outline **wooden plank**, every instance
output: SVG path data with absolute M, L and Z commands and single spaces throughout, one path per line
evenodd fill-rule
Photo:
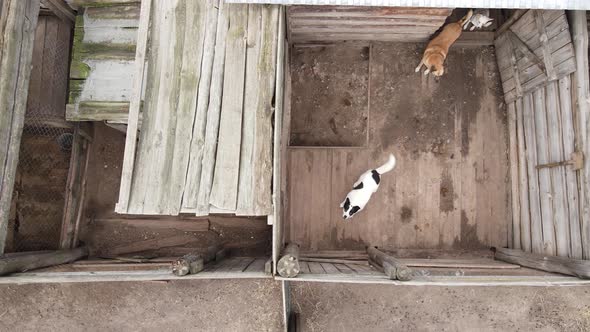
M 521 247 L 521 236 L 520 232 L 521 226 L 520 196 L 519 183 L 519 167 L 517 133 L 517 125 L 516 114 L 517 110 L 514 102 L 507 105 L 508 118 L 509 150 L 511 181 L 512 220 L 512 236 L 508 239 L 509 246 L 513 248 L 520 249 Z
M 504 22 L 497 30 L 496 32 L 496 36 L 499 36 L 505 32 L 527 12 L 527 10 L 523 9 L 516 9 L 512 14 L 509 19 Z
M 590 98 L 589 83 L 588 44 L 588 25 L 585 11 L 574 11 L 570 13 L 570 19 L 572 30 L 573 42 L 576 58 L 576 73 L 574 76 L 574 80 L 576 95 L 575 103 L 571 103 L 577 106 L 577 122 L 578 142 L 586 158 L 590 158 L 590 126 L 588 123 L 590 120 Z M 583 259 L 590 259 L 590 162 L 586 161 L 581 175 L 580 192 L 580 199 L 582 212 L 581 217 L 581 228 Z
M 204 152 L 203 152 L 201 176 L 197 199 L 197 215 L 205 215 L 209 213 L 210 197 L 214 175 L 219 128 L 224 79 L 224 73 L 226 46 L 225 42 L 229 27 L 229 7 L 224 5 L 224 1 L 219 1 L 219 12 L 217 29 L 211 83 L 211 87 L 207 112 L 207 123 L 205 135 Z
M 549 169 L 552 189 L 551 194 L 553 205 L 553 218 L 555 234 L 556 255 L 561 256 L 568 257 L 570 250 L 569 214 L 568 207 L 565 177 L 566 167 L 555 167 Z M 552 81 L 545 87 L 546 99 L 546 112 L 548 128 L 548 143 L 549 153 L 548 157 L 551 162 L 557 162 L 571 158 L 564 154 L 561 126 L 560 107 L 559 103 L 558 84 L 556 81 Z
M 506 38 L 504 42 L 508 43 L 509 46 L 511 51 L 510 55 L 511 71 L 511 77 L 513 77 L 515 83 L 516 97 L 521 97 L 523 93 L 522 89 L 522 85 L 520 77 L 520 72 L 518 64 L 516 59 L 516 55 L 514 49 L 513 41 L 511 40 L 507 37 L 504 38 Z
M 585 279 L 590 279 L 590 261 L 586 260 L 578 260 L 561 257 L 527 253 L 520 250 L 516 250 L 503 248 L 496 248 L 495 259 L 531 268 L 549 272 L 554 272 L 574 276 Z
M 516 114 L 516 124 L 518 151 L 518 167 L 520 214 L 520 236 L 519 241 L 523 250 L 527 251 L 531 251 L 531 206 L 529 202 L 529 176 L 527 170 L 527 151 L 525 143 L 523 99 L 519 99 L 515 102 Z M 518 241 L 515 237 L 515 243 Z
M 108 121 L 118 123 L 127 124 L 129 116 L 129 102 L 80 102 L 75 105 L 67 105 L 66 110 L 66 121 Z M 141 124 L 142 115 L 139 113 L 138 126 Z
M 41 104 L 40 98 L 41 94 L 43 78 L 42 76 L 44 64 L 43 58 L 45 46 L 46 30 L 46 24 L 49 17 L 43 16 L 39 16 L 39 17 L 35 33 L 34 42 L 35 43 L 33 51 L 32 66 L 29 87 L 29 91 L 27 103 L 27 110 L 36 111 L 40 110 Z
M 39 0 L 24 1 L 12 0 L 3 0 L 0 4 L 1 8 L 0 25 L 0 73 L 2 73 L 2 79 L 0 83 L 0 152 L 0 187 L 0 255 L 4 252 L 8 222 L 17 165 L 19 156 L 20 144 L 26 109 L 36 26 L 40 5 Z
M 566 201 L 568 205 L 569 214 L 567 220 L 569 220 L 570 242 L 569 258 L 583 259 L 580 220 L 580 201 L 578 195 L 578 181 L 576 171 L 566 167 L 565 169 Z M 561 132 L 563 136 L 563 148 L 564 156 L 571 156 L 575 149 L 575 140 L 574 113 L 572 105 L 572 100 L 571 81 L 570 76 L 565 76 L 558 81 L 561 125 Z
M 176 105 L 171 103 L 169 109 L 161 109 L 167 112 L 176 112 L 176 123 L 168 130 L 175 130 L 172 153 L 173 158 L 170 167 L 164 164 L 164 169 L 169 169 L 171 173 L 169 178 L 164 177 L 164 190 L 160 191 L 161 195 L 157 201 L 162 202 L 168 201 L 167 214 L 178 215 L 181 211 L 183 195 L 187 178 L 187 173 L 189 166 L 189 156 L 192 152 L 191 145 L 186 143 L 192 140 L 195 121 L 199 121 L 198 125 L 203 126 L 205 116 L 203 107 L 197 119 L 195 108 L 197 104 L 198 92 L 200 86 L 202 62 L 205 48 L 206 22 L 208 10 L 212 10 L 211 14 L 217 14 L 213 7 L 213 3 L 201 1 L 181 3 L 174 9 L 185 14 L 180 16 L 176 19 L 178 44 L 182 46 L 182 53 L 174 56 L 182 56 L 181 70 L 174 73 L 178 77 L 180 89 L 172 92 L 171 96 L 176 96 Z
M 207 127 L 207 123 L 209 99 L 212 79 L 218 18 L 220 14 L 218 10 L 219 4 L 219 0 L 208 0 L 206 11 L 205 37 L 204 42 L 201 71 L 202 71 L 199 83 L 195 119 L 191 142 L 190 151 L 189 163 L 182 204 L 184 209 L 197 209 L 197 201 L 201 178 L 205 145 L 205 138 Z
M 539 185 L 539 191 L 541 206 L 542 234 L 543 238 L 543 253 L 551 255 L 555 255 L 556 250 L 555 241 L 555 233 L 553 211 L 554 211 L 551 194 L 552 189 L 550 169 L 538 169 Z M 537 157 L 536 164 L 545 164 L 549 162 L 549 142 L 547 126 L 545 91 L 541 88 L 533 91 L 534 102 L 533 106 L 534 112 L 536 143 L 533 147 L 536 147 Z
M 521 266 L 513 264 L 503 263 L 489 259 L 401 259 L 399 260 L 409 267 L 438 268 L 475 269 L 517 269 Z
M 169 218 L 147 219 L 141 218 L 137 219 L 119 218 L 109 218 L 107 219 L 101 218 L 91 220 L 93 223 L 100 224 L 106 223 L 139 228 L 162 229 L 174 229 L 186 232 L 207 232 L 209 229 L 209 222 L 207 219 L 193 220 L 181 220 Z
M 276 271 L 276 263 L 278 259 L 281 247 L 284 242 L 286 209 L 287 173 L 286 171 L 288 163 L 287 156 L 287 146 L 290 123 L 290 97 L 291 89 L 288 47 L 286 37 L 285 6 L 280 6 L 279 10 L 278 27 L 277 46 L 275 100 L 276 106 L 274 120 L 273 155 L 273 213 L 270 218 L 273 224 L 272 243 L 272 255 L 273 271 Z
M 0 257 L 0 276 L 8 275 L 8 274 L 28 271 L 51 266 L 69 263 L 84 257 L 88 256 L 88 250 L 85 246 L 80 248 L 54 251 L 43 253 L 32 253 L 9 257 Z
M 320 263 L 314 262 L 308 262 L 309 267 L 310 269 L 310 273 L 315 274 L 325 274 L 326 272 Z
M 265 258 L 256 258 L 252 263 L 247 266 L 247 268 L 242 272 L 264 272 L 267 259 Z
M 278 6 L 269 6 L 249 5 L 248 44 L 255 45 L 248 48 L 246 58 L 246 81 L 242 135 L 242 145 L 238 191 L 237 214 L 250 215 L 270 215 L 272 211 L 271 183 L 272 179 L 273 127 L 272 123 L 273 105 L 272 105 L 275 87 L 276 54 L 278 41 Z
M 198 240 L 195 236 L 191 235 L 177 235 L 164 238 L 149 239 L 116 246 L 111 248 L 108 248 L 105 257 L 115 256 L 130 253 L 134 253 L 148 250 L 152 250 L 169 247 L 180 246 L 185 245 Z
M 64 0 L 41 0 L 42 4 L 49 8 L 52 12 L 63 20 L 71 22 L 75 22 L 76 17 L 76 13 L 66 4 Z
M 242 117 L 244 94 L 244 88 L 246 57 L 246 44 L 248 17 L 248 5 L 236 5 L 229 6 L 229 28 L 226 39 L 226 50 L 223 91 L 219 129 L 218 143 L 213 182 L 211 189 L 210 204 L 218 208 L 232 211 L 236 209 L 237 201 L 240 159 L 236 157 L 240 155 Z
M 128 212 L 135 161 L 137 141 L 137 136 L 139 128 L 139 117 L 141 105 L 142 93 L 142 88 L 144 84 L 144 76 L 146 61 L 146 55 L 151 13 L 152 0 L 144 0 L 141 4 L 139 26 L 135 60 L 135 70 L 133 78 L 133 86 L 129 109 L 127 132 L 125 144 L 124 161 L 123 161 L 119 199 L 114 210 L 119 213 L 126 213 Z
M 59 249 L 68 249 L 72 247 L 73 240 L 75 219 L 78 211 L 81 197 L 81 183 L 84 175 L 83 172 L 85 158 L 87 150 L 84 149 L 84 140 L 82 136 L 78 134 L 77 128 L 74 132 L 74 136 L 71 153 L 67 180 L 66 184 L 64 209 L 61 228 L 60 242 Z
M 533 95 L 529 93 L 523 96 L 523 123 L 526 148 L 526 160 L 529 190 L 528 189 L 530 209 L 531 231 L 531 248 L 533 252 L 544 252 L 543 241 L 542 222 L 538 172 L 535 168 L 537 164 L 537 149 L 535 123 L 535 115 L 533 103 Z
M 338 17 L 370 17 L 393 18 L 416 19 L 425 18 L 443 20 L 450 14 L 450 9 L 442 8 L 431 8 L 427 9 L 423 8 L 401 7 L 370 7 L 344 6 L 295 6 L 289 9 L 289 18 L 315 18 Z
M 344 264 L 332 264 L 341 272 L 339 273 L 346 274 L 355 274 L 355 272 L 346 265 Z
M 342 273 L 334 264 L 330 263 L 320 263 L 326 274 L 342 274 Z
M 526 58 L 531 64 L 539 67 L 543 71 L 547 70 L 546 69 L 544 64 L 522 40 L 515 34 L 511 31 L 507 31 L 506 33 L 510 39 L 512 46 L 520 52 L 524 58 Z
M 549 80 L 554 80 L 557 78 L 550 49 L 548 43 L 548 37 L 545 28 L 546 27 L 544 18 L 542 12 L 535 10 L 534 12 L 534 16 L 537 28 L 539 35 L 539 40 L 541 41 L 543 53 L 543 60 L 545 64 L 546 72 Z

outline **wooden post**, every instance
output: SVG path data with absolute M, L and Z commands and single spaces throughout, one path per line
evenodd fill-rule
M 502 248 L 494 248 L 495 254 L 494 259 L 506 262 L 544 271 L 570 275 L 585 279 L 590 279 L 590 261 L 573 259 L 562 257 L 527 253 L 521 250 Z
M 47 252 L 34 252 L 11 255 L 0 256 L 0 276 L 20 272 L 24 272 L 32 270 L 56 265 L 65 264 L 75 261 L 88 255 L 88 249 L 85 247 L 81 247 L 74 249 L 62 250 Z
M 40 6 L 39 0 L 24 1 L 20 0 L 2 0 L 0 4 L 0 71 L 2 79 L 0 81 L 0 255 L 4 250 L 8 220 L 12 197 L 16 170 L 18 162 L 21 137 L 24 124 L 33 50 L 35 32 Z
M 588 50 L 588 29 L 587 24 L 586 11 L 569 11 L 570 25 L 573 36 L 573 42 L 576 59 L 575 87 L 578 127 L 578 131 L 577 144 L 583 153 L 586 159 L 590 157 L 590 104 Z M 584 259 L 590 259 L 590 163 L 586 161 L 583 169 L 580 174 L 580 194 L 582 249 Z
M 299 259 L 299 245 L 294 243 L 290 243 L 284 248 L 283 255 L 277 264 L 277 272 L 283 277 L 291 278 L 295 277 L 299 274 L 300 270 Z
M 369 255 L 369 259 L 375 263 L 383 267 L 385 273 L 390 279 L 395 280 L 407 281 L 412 279 L 413 271 L 400 261 L 391 256 L 386 254 L 375 247 L 368 247 L 367 251 Z

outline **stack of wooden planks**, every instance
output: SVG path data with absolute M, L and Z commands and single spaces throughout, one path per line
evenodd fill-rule
M 288 8 L 289 39 L 293 43 L 318 42 L 352 40 L 392 41 L 401 42 L 426 42 L 432 34 L 440 28 L 453 10 L 449 8 L 423 8 L 401 7 L 374 7 L 342 6 L 293 6 Z
M 510 146 L 513 221 L 512 230 L 512 248 L 540 254 L 564 256 L 577 259 L 586 258 L 582 251 L 589 245 L 583 234 L 584 227 L 580 207 L 580 195 L 577 170 L 580 166 L 568 164 L 579 154 L 576 150 L 576 108 L 573 77 L 576 61 L 568 24 L 564 11 L 530 11 L 526 13 L 496 40 L 497 56 L 502 78 L 508 111 Z
M 130 102 L 126 145 L 119 200 L 116 209 L 117 213 L 168 215 L 183 213 L 207 214 L 211 211 L 233 213 L 240 215 L 268 215 L 272 212 L 271 195 L 272 165 L 272 127 L 279 7 L 266 5 L 230 5 L 218 0 L 192 2 L 143 0 L 142 4 Z

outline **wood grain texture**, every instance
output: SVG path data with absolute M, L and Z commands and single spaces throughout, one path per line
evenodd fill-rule
M 527 151 L 525 143 L 524 110 L 523 99 L 519 99 L 515 101 L 516 114 L 517 118 L 516 122 L 517 128 L 518 154 L 519 193 L 520 207 L 520 238 L 514 238 L 515 243 L 520 240 L 522 250 L 529 252 L 531 251 L 531 208 L 536 205 L 531 205 L 529 197 L 529 178 L 527 158 Z
M 497 109 L 501 95 L 498 81 L 483 79 L 484 73 L 495 68 L 494 60 L 487 58 L 487 51 L 479 48 L 467 49 L 448 55 L 450 69 L 461 64 L 462 70 L 451 71 L 445 79 L 458 84 L 437 85 L 427 78 L 406 74 L 412 71 L 414 63 L 399 60 L 413 57 L 421 45 L 373 43 L 370 49 L 370 69 L 369 140 L 367 148 L 288 147 L 287 195 L 288 209 L 285 221 L 286 241 L 299 242 L 304 251 L 364 249 L 367 244 L 396 248 L 484 248 L 494 243 L 507 245 L 510 214 L 510 184 L 506 180 L 509 176 L 507 125 L 504 121 L 504 111 Z M 344 223 L 339 205 L 361 173 L 381 164 L 390 152 L 395 154 L 398 162 L 395 169 L 382 177 L 379 190 L 373 195 L 368 205 L 350 221 Z M 293 90 L 291 100 L 304 97 Z M 436 99 L 436 106 L 427 101 Z
M 304 43 L 316 41 L 371 40 L 416 42 L 424 42 L 444 24 L 446 18 L 451 14 L 451 10 L 443 8 L 431 8 L 427 9 L 402 7 L 398 8 L 378 7 L 312 6 L 289 6 L 287 10 L 289 29 L 289 40 L 293 43 Z
M 229 26 L 226 38 L 226 47 L 223 90 L 218 141 L 213 181 L 211 189 L 210 204 L 220 209 L 232 211 L 236 210 L 238 191 L 238 186 L 240 163 L 240 153 L 242 129 L 242 122 L 246 57 L 246 48 L 248 17 L 248 5 L 230 5 L 228 14 Z
M 543 252 L 550 255 L 555 255 L 556 250 L 555 243 L 555 235 L 554 210 L 552 196 L 552 187 L 550 170 L 546 168 L 537 170 L 539 179 L 539 189 L 541 212 L 541 220 L 543 240 Z M 536 149 L 537 160 L 533 161 L 536 165 L 549 163 L 549 141 L 547 127 L 546 101 L 544 88 L 533 91 L 533 110 L 535 126 L 535 140 L 536 144 L 532 146 Z
M 560 257 L 528 253 L 522 251 L 503 248 L 496 248 L 495 259 L 531 268 L 549 272 L 554 272 L 578 277 L 584 279 L 590 279 L 590 261 L 586 260 L 578 260 Z
M 36 27 L 40 5 L 38 0 L 27 1 L 3 0 L 0 18 L 0 71 L 2 78 L 0 85 L 0 203 L 0 254 L 4 252 L 8 220 L 12 197 L 16 170 L 18 162 L 21 137 L 24 123 L 30 77 Z
M 517 129 L 517 110 L 514 103 L 510 103 L 507 108 L 508 116 L 508 124 L 510 148 L 509 152 L 510 160 L 511 187 L 512 217 L 512 234 L 509 234 L 509 247 L 519 249 L 521 248 L 521 208 L 519 184 L 519 160 L 518 156 L 519 152 Z M 523 208 L 528 209 L 528 204 Z

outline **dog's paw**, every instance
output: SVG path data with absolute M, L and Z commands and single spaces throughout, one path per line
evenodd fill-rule
M 421 65 L 415 68 L 415 72 L 418 73 L 420 71 Z
M 425 76 L 429 74 L 430 73 L 430 69 L 427 68 L 423 73 L 424 76 L 425 74 Z

